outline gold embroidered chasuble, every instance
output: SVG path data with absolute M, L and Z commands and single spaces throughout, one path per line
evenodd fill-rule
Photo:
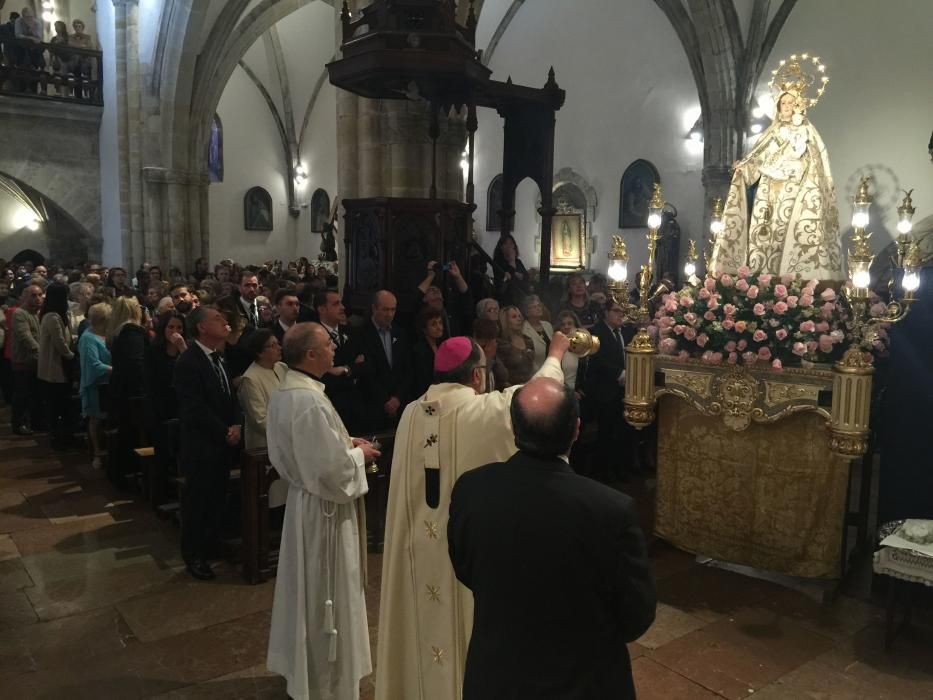
M 476 394 L 470 387 L 454 384 L 431 385 L 424 396 L 405 407 L 396 435 L 385 534 L 376 672 L 376 700 L 459 700 L 473 616 L 473 594 L 457 581 L 448 555 L 447 534 L 450 495 L 456 479 L 464 472 L 493 462 L 504 461 L 516 452 L 509 413 L 515 386 L 503 392 Z M 557 361 L 549 357 L 537 374 L 563 381 L 563 374 Z
M 794 115 L 794 120 L 783 122 L 776 119 L 761 136 L 747 156 L 736 165 L 723 213 L 724 230 L 717 237 L 712 256 L 712 269 L 718 273 L 735 274 L 740 266 L 747 266 L 754 272 L 801 274 L 805 279 L 844 280 L 835 190 L 825 146 L 817 131 L 805 117 Z M 757 182 L 758 186 L 749 214 L 747 189 Z

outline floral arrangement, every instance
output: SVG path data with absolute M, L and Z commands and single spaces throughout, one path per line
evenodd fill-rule
M 849 318 L 849 305 L 828 287 L 818 292 L 819 280 L 804 281 L 799 275 L 757 274 L 742 266 L 736 275 L 721 274 L 708 277 L 662 297 L 662 306 L 656 311 L 650 332 L 656 336 L 661 353 L 675 356 L 682 360 L 695 356 L 710 364 L 768 364 L 779 370 L 787 363 L 831 362 L 839 359 L 845 350 L 846 324 Z M 880 301 L 871 307 L 873 315 L 884 308 Z M 880 335 L 873 341 L 884 347 L 884 337 Z

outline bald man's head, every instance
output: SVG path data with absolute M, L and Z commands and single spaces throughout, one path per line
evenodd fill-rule
M 511 405 L 511 415 L 516 446 L 521 450 L 539 457 L 557 457 L 569 454 L 570 449 L 578 434 L 579 422 L 579 410 L 574 392 L 559 381 L 548 378 L 535 378 L 515 392 Z
M 395 296 L 392 292 L 385 290 L 380 290 L 374 294 L 372 302 L 372 321 L 380 328 L 387 329 L 391 327 L 397 310 L 397 301 Z

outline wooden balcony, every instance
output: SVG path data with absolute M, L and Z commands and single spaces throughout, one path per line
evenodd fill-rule
M 69 46 L 20 40 L 8 41 L 4 42 L 0 66 L 0 95 L 16 95 L 43 100 L 102 106 L 103 62 L 102 52 Z

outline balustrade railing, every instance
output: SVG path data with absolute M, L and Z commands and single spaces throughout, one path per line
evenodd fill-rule
M 18 40 L 4 39 L 0 56 L 0 94 L 25 96 L 37 98 L 97 105 L 102 105 L 103 55 L 100 51 L 59 44 Z

